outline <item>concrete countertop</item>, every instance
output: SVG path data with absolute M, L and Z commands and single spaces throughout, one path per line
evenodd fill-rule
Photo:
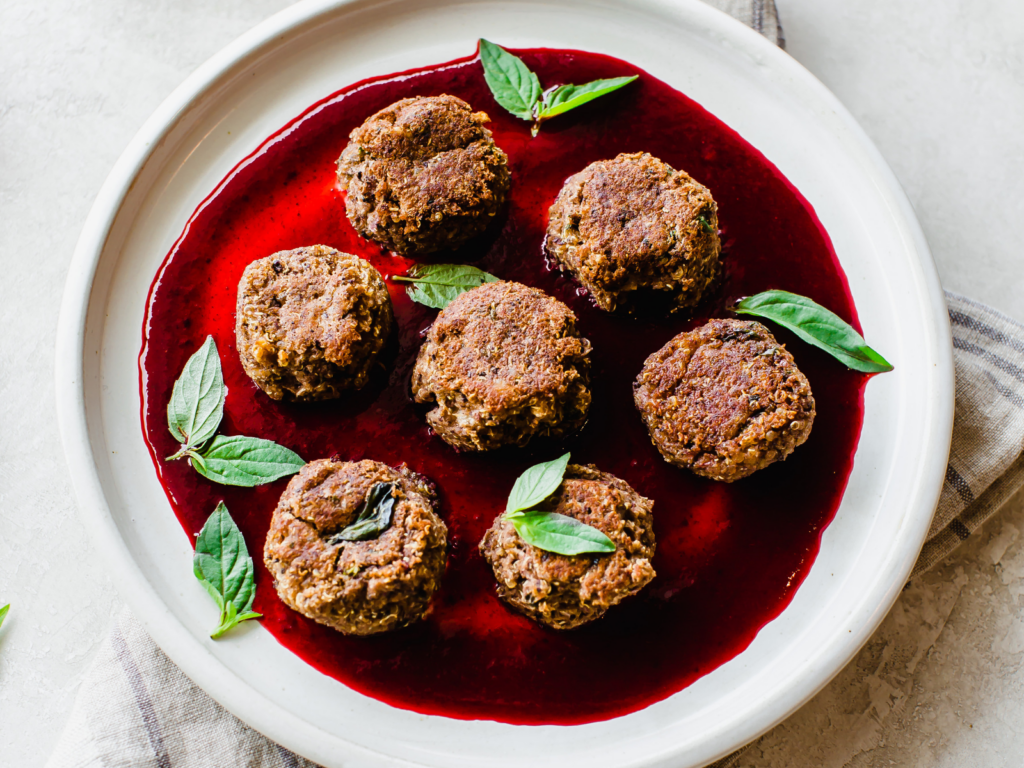
M 13 603 L 0 640 L 0 762 L 12 766 L 43 766 L 68 715 L 81 676 L 122 602 L 79 521 L 55 423 L 52 360 L 57 315 L 67 266 L 83 221 L 104 178 L 136 130 L 173 88 L 217 50 L 288 3 L 279 0 L 43 0 L 3 0 L 0 9 L 0 252 L 5 293 L 0 312 L 0 603 Z M 844 102 L 890 162 L 917 210 L 945 285 L 1024 321 L 1024 257 L 1020 230 L 1024 218 L 1024 4 L 1010 0 L 777 0 L 789 51 Z M 746 767 L 935 766 L 985 768 L 1024 766 L 1024 496 L 1019 496 L 943 564 L 909 586 L 869 645 L 819 696 L 757 743 L 738 764 Z

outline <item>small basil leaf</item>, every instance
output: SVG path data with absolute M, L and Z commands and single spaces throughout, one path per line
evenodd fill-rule
M 221 484 L 248 487 L 265 484 L 298 472 L 305 464 L 304 460 L 294 452 L 269 440 L 243 436 L 226 436 L 217 435 L 200 455 L 195 456 L 192 465 L 197 472 L 208 479 Z
M 5 618 L 10 608 L 10 603 L 0 608 L 0 627 L 2 627 Z
M 527 543 L 546 551 L 571 556 L 586 553 L 601 553 L 614 552 L 616 548 L 614 543 L 603 533 L 597 529 L 568 516 L 552 512 L 529 511 L 524 513 L 517 513 L 509 517 L 517 532 Z
M 217 604 L 221 612 L 219 625 L 210 637 L 217 638 L 242 621 L 261 616 L 250 611 L 255 595 L 254 567 L 242 534 L 233 520 L 223 502 L 219 502 L 197 538 L 193 562 L 194 575 Z
M 554 460 L 536 465 L 526 470 L 516 481 L 509 496 L 506 509 L 507 515 L 536 506 L 552 495 L 561 483 L 571 455 L 567 453 Z
M 328 545 L 334 545 L 346 541 L 363 541 L 376 538 L 390 526 L 392 519 L 395 501 L 393 494 L 396 486 L 392 483 L 377 483 L 370 490 L 354 523 L 328 539 Z
M 466 265 L 446 264 L 415 264 L 406 275 L 391 277 L 394 281 L 414 283 L 406 290 L 412 300 L 432 308 L 443 309 L 457 296 L 485 283 L 496 282 L 498 278 L 475 267 Z
M 635 75 L 593 81 L 582 85 L 562 85 L 544 92 L 537 116 L 541 120 L 559 115 L 583 105 L 599 97 L 619 89 L 635 80 L 639 77 Z
M 826 351 L 849 368 L 864 372 L 885 372 L 893 370 L 893 366 L 867 344 L 860 334 L 835 314 L 806 297 L 780 290 L 771 290 L 742 299 L 732 308 L 735 312 L 769 319 L 790 330 L 803 340 Z
M 216 432 L 223 415 L 223 408 L 227 390 L 224 384 L 219 356 L 213 337 L 209 335 L 201 348 L 189 358 L 173 388 L 171 398 L 167 405 L 168 427 L 175 439 L 187 448 L 199 447 Z
M 534 107 L 540 96 L 541 90 L 538 78 L 519 58 L 487 40 L 480 39 L 479 44 L 480 59 L 483 67 L 485 80 L 498 104 L 517 117 L 526 120 L 532 120 Z

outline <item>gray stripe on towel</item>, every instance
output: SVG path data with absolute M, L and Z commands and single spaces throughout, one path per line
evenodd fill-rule
M 159 722 L 150 695 L 133 656 L 128 648 L 119 626 L 115 625 L 111 638 L 115 653 L 125 673 L 126 678 L 134 696 L 136 705 L 141 715 L 147 735 L 155 756 L 158 768 L 171 768 L 171 762 L 160 733 Z
M 763 32 L 764 20 L 764 0 L 754 0 L 752 11 L 752 25 L 755 30 L 759 32 Z
M 975 498 L 974 494 L 965 479 L 953 468 L 951 464 L 947 464 L 946 480 L 953 488 L 957 493 L 965 505 L 969 505 L 974 502 Z
M 974 317 L 955 310 L 949 310 L 950 321 L 955 325 L 963 326 L 980 334 L 998 343 L 1002 344 L 1024 354 L 1024 343 L 981 321 Z
M 1024 370 L 987 350 L 973 343 L 954 337 L 953 342 L 954 348 L 977 356 L 1021 382 L 1024 383 Z

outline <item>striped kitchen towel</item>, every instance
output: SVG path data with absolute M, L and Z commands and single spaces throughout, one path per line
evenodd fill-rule
M 956 384 L 956 404 L 952 444 L 942 493 L 925 546 L 914 569 L 914 576 L 933 566 L 976 530 L 1024 484 L 1024 325 L 982 304 L 948 291 L 946 295 L 952 330 Z

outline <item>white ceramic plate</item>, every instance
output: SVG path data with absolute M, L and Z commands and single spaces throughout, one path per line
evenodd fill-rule
M 951 431 L 953 395 L 951 349 L 945 305 L 928 249 L 902 190 L 876 150 L 838 101 L 794 60 L 733 19 L 693 0 L 620 4 L 595 0 L 392 0 L 380 3 L 309 0 L 270 19 L 214 57 L 172 94 L 137 135 L 106 181 L 86 224 L 71 266 L 60 322 L 57 356 L 58 407 L 64 443 L 83 514 L 127 601 L 161 647 L 190 677 L 233 713 L 274 740 L 326 766 L 669 766 L 699 766 L 751 740 L 805 702 L 852 657 L 887 613 L 920 551 L 941 486 Z M 231 169 L 266 137 L 320 98 L 360 79 L 466 56 L 481 35 L 513 47 L 564 47 L 607 53 L 634 63 L 698 101 L 766 155 L 807 196 L 828 231 L 847 275 L 867 336 L 896 364 L 896 370 L 868 383 L 863 433 L 846 496 L 809 575 L 785 613 L 765 627 L 747 650 L 685 690 L 640 712 L 593 725 L 528 727 L 418 715 L 366 698 L 309 667 L 255 623 L 217 642 L 207 639 L 212 606 L 191 573 L 191 550 L 155 476 L 140 428 L 137 358 L 147 290 L 158 266 L 194 209 Z

